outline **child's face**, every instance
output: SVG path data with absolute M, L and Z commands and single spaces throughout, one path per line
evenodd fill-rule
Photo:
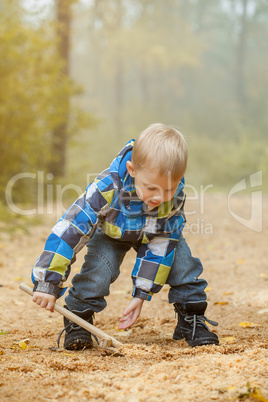
M 176 190 L 179 184 L 180 180 L 173 180 L 170 175 L 165 176 L 159 175 L 155 169 L 144 169 L 135 171 L 132 162 L 127 162 L 127 168 L 130 175 L 134 178 L 136 191 L 139 198 L 149 206 L 149 207 L 154 208 L 158 206 L 163 202 L 166 202 L 170 200 L 174 197 Z

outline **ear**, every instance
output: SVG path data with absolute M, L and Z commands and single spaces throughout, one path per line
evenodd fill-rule
M 130 176 L 134 178 L 135 176 L 135 172 L 133 163 L 131 161 L 127 161 L 126 165 L 128 172 L 130 175 Z

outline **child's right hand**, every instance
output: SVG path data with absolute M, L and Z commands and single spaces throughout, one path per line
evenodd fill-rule
M 130 326 L 134 324 L 140 315 L 144 300 L 135 297 L 131 299 L 131 300 L 128 307 L 124 310 L 123 315 L 123 317 L 119 319 L 120 323 L 118 326 L 119 329 L 126 329 L 130 327 Z
M 40 305 L 40 307 L 44 308 L 52 312 L 54 312 L 54 308 L 56 301 L 56 297 L 50 294 L 45 293 L 36 291 L 36 292 L 33 293 L 33 296 L 32 301 L 39 305 Z

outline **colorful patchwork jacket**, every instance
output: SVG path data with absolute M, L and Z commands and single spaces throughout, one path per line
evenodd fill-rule
M 184 189 L 184 178 L 180 182 L 173 199 L 168 202 L 164 202 L 159 206 L 150 210 L 147 205 L 137 197 L 133 178 L 128 174 L 126 163 L 131 157 L 134 140 L 130 140 L 113 161 L 109 169 L 104 170 L 87 188 L 85 192 L 75 201 L 53 228 L 52 232 L 48 238 L 43 252 L 33 268 L 32 279 L 35 285 L 34 290 L 52 294 L 58 297 L 64 293 L 62 286 L 69 274 L 71 265 L 75 260 L 75 256 L 90 240 L 97 228 L 110 237 L 124 241 L 141 241 L 135 264 L 132 273 L 133 285 L 133 296 L 146 300 L 150 300 L 152 295 L 160 290 L 166 281 L 174 259 L 175 249 L 185 223 L 183 208 L 185 200 Z

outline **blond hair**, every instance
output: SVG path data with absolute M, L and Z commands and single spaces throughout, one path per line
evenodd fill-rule
M 176 180 L 182 178 L 185 172 L 187 164 L 187 158 L 188 154 L 187 149 L 186 142 L 182 134 L 174 128 L 158 123 L 151 125 L 143 131 L 141 133 L 135 141 L 132 154 L 132 160 L 135 170 L 146 169 L 157 169 L 160 175 L 171 175 L 172 179 Z

